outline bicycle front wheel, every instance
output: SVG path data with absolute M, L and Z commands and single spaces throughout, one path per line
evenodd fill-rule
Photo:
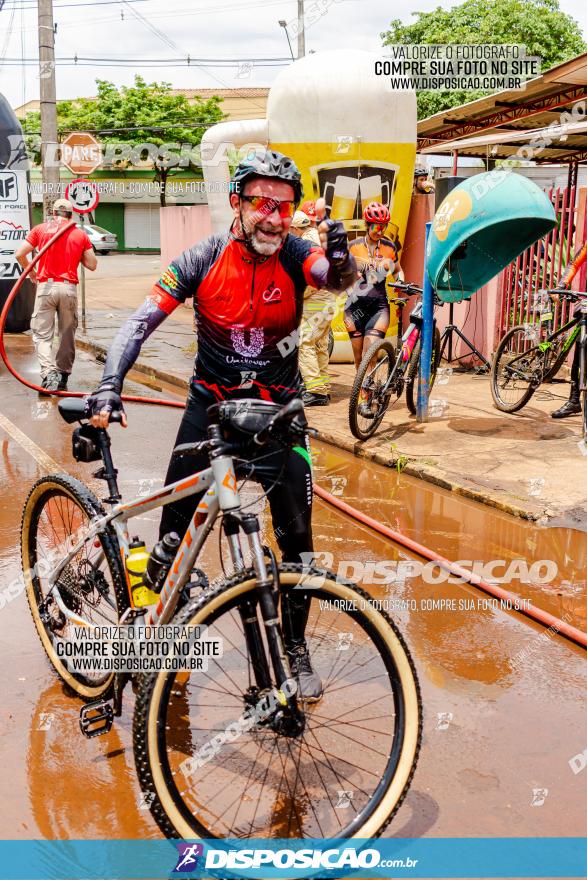
M 196 600 L 179 614 L 173 623 L 208 626 L 208 637 L 222 639 L 223 658 L 209 659 L 207 672 L 158 673 L 143 677 L 135 711 L 134 748 L 140 784 L 158 825 L 168 837 L 201 838 L 211 837 L 232 838 L 278 837 L 307 838 L 375 837 L 385 829 L 405 797 L 415 769 L 421 738 L 421 702 L 416 672 L 405 642 L 392 620 L 359 587 L 337 580 L 334 574 L 287 563 L 279 568 L 281 591 L 301 585 L 311 604 L 305 634 L 313 667 L 323 680 L 324 694 L 319 703 L 304 704 L 305 728 L 295 735 L 285 735 L 265 719 L 248 724 L 242 722 L 251 706 L 250 689 L 254 680 L 239 608 L 256 603 L 259 590 L 252 570 L 243 573 Z
M 516 412 L 526 405 L 544 378 L 546 362 L 545 353 L 536 343 L 536 337 L 523 325 L 511 329 L 500 342 L 494 357 L 491 370 L 491 391 L 494 403 L 499 410 L 509 413 Z
M 21 527 L 21 553 L 26 592 L 34 623 L 48 657 L 59 676 L 78 695 L 91 701 L 105 695 L 113 680 L 113 673 L 72 671 L 64 660 L 57 643 L 74 639 L 75 625 L 60 606 L 54 589 L 49 582 L 48 576 L 61 560 L 83 537 L 95 516 L 104 516 L 104 511 L 95 495 L 79 481 L 67 475 L 42 477 L 31 489 L 24 508 Z M 84 542 L 79 551 L 62 570 L 56 584 L 60 601 L 67 611 L 92 624 L 109 626 L 116 625 L 129 603 L 116 537 L 112 529 L 108 528 L 93 540 Z
M 366 440 L 376 432 L 387 410 L 392 392 L 382 393 L 396 365 L 396 354 L 394 345 L 386 339 L 372 345 L 363 356 L 352 387 L 349 405 L 349 425 L 353 436 L 360 440 Z

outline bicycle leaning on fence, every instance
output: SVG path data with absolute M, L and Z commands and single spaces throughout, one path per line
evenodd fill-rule
M 538 323 L 518 325 L 509 330 L 499 344 L 493 359 L 491 374 L 491 392 L 496 407 L 503 412 L 515 413 L 524 407 L 541 384 L 551 381 L 559 371 L 575 343 L 580 347 L 579 374 L 579 389 L 582 396 L 582 428 L 583 438 L 587 437 L 587 293 L 555 288 L 540 292 L 549 297 L 549 308 L 540 314 Z M 579 312 L 557 330 L 552 329 L 554 310 L 552 296 L 558 296 L 573 303 L 580 302 Z
M 255 400 L 226 401 L 211 407 L 207 441 L 176 447 L 175 455 L 208 454 L 210 467 L 136 500 L 122 503 L 107 430 L 88 425 L 84 401 L 70 398 L 59 402 L 59 411 L 68 424 L 82 423 L 74 432 L 74 457 L 79 461 L 104 463 L 95 476 L 107 481 L 109 512 L 82 482 L 63 474 L 44 477 L 32 487 L 23 512 L 21 538 L 23 569 L 33 620 L 52 665 L 73 692 L 89 702 L 80 712 L 81 729 L 89 736 L 107 732 L 122 709 L 122 691 L 130 676 L 126 673 L 75 671 L 63 660 L 63 642 L 73 642 L 75 627 L 133 626 L 134 639 L 143 642 L 161 624 L 200 628 L 223 645 L 222 658 L 209 657 L 206 671 L 155 671 L 132 678 L 136 693 L 133 729 L 135 761 L 142 791 L 161 830 L 169 837 L 375 837 L 385 829 L 404 798 L 414 773 L 421 737 L 421 701 L 415 667 L 397 625 L 363 589 L 311 564 L 278 564 L 271 550 L 261 542 L 259 518 L 241 504 L 237 479 L 251 477 L 270 447 L 299 445 L 307 429 L 300 400 L 284 406 Z M 126 563 L 130 544 L 127 523 L 130 518 L 207 489 L 168 569 L 156 605 L 135 609 Z M 325 689 L 320 701 L 311 705 L 301 697 L 284 646 L 283 596 L 300 589 L 310 602 L 305 637 Z M 207 587 L 195 566 L 218 518 L 234 572 Z

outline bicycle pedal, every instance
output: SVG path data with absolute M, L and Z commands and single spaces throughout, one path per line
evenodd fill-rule
M 82 734 L 88 738 L 90 738 L 108 733 L 112 727 L 114 714 L 110 702 L 100 700 L 94 702 L 85 704 L 80 710 L 80 714 L 79 723 Z

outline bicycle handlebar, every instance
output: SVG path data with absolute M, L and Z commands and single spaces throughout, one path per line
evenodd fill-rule
M 581 298 L 587 298 L 587 292 L 583 291 L 579 291 L 569 290 L 565 288 L 554 288 L 552 289 L 547 289 L 545 292 L 550 296 L 559 296 L 567 298 L 570 300 L 577 300 Z
M 423 291 L 421 287 L 413 283 L 407 282 L 393 282 L 389 286 L 407 293 L 417 293 L 422 294 Z
M 294 420 L 303 414 L 303 404 L 301 400 L 297 398 L 287 404 L 270 420 L 266 426 L 253 437 L 254 442 L 258 445 L 262 445 L 267 442 L 272 432 L 281 425 L 285 425 L 289 422 L 289 427 L 293 427 Z M 301 422 L 299 426 L 301 429 Z
M 267 425 L 254 435 L 251 435 L 251 441 L 256 445 L 261 446 L 268 442 L 278 429 L 287 427 L 294 433 L 301 435 L 306 433 L 314 436 L 318 433 L 301 420 L 304 411 L 302 401 L 296 398 L 287 404 L 269 421 Z M 223 452 L 239 451 L 239 444 L 221 443 L 218 439 L 211 438 L 195 443 L 189 443 L 181 444 L 174 448 L 173 455 L 196 455 L 204 453 L 208 454 L 222 446 Z

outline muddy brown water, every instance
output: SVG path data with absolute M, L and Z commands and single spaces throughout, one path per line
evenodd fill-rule
M 572 759 L 587 749 L 587 671 L 584 651 L 515 613 L 476 604 L 484 595 L 464 584 L 428 584 L 419 576 L 392 583 L 364 583 L 364 587 L 381 601 L 403 600 L 406 604 L 393 613 L 413 654 L 421 684 L 424 709 L 423 748 L 409 796 L 385 834 L 401 836 L 529 836 L 584 835 L 587 804 L 587 770 L 573 772 Z M 3 682 L 0 727 L 3 771 L 0 784 L 4 838 L 155 838 L 161 835 L 141 797 L 135 774 L 131 739 L 133 694 L 127 689 L 123 714 L 107 737 L 84 740 L 78 728 L 79 702 L 66 693 L 47 662 L 30 618 L 25 597 L 16 590 L 0 609 Z M 314 444 L 317 482 L 363 511 L 454 560 L 552 560 L 559 569 L 553 583 L 540 586 L 513 582 L 504 586 L 559 617 L 566 615 L 575 626 L 586 629 L 585 565 L 586 539 L 584 533 L 533 526 L 322 444 Z M 115 458 L 125 498 L 160 484 L 181 413 L 133 406 L 128 430 L 112 431 Z M 44 470 L 16 438 L 0 429 L 0 467 L 3 487 L 0 508 L 0 576 L 3 588 L 18 577 L 20 566 L 18 535 L 21 509 L 28 490 Z M 66 471 L 102 490 L 89 476 L 95 466 L 75 464 L 70 455 L 70 429 L 59 420 L 53 402 L 40 401 L 3 372 L 0 412 Z M 404 561 L 410 554 L 317 500 L 314 515 L 315 549 L 332 555 L 333 565 L 355 566 L 364 576 L 376 563 Z M 91 357 L 80 355 L 77 368 L 81 387 L 89 389 L 95 383 L 96 367 Z M 155 512 L 137 522 L 137 531 L 151 542 L 158 524 Z M 217 562 L 216 547 L 210 547 L 204 560 L 212 575 Z M 18 362 L 23 372 L 34 375 L 34 362 L 23 353 Z M 426 601 L 443 598 L 449 603 L 443 611 L 431 610 Z M 129 393 L 141 393 L 142 387 L 129 383 Z

